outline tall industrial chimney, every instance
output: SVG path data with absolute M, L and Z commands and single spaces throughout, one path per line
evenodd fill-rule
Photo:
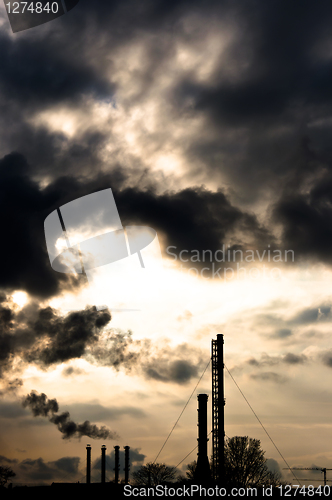
M 125 451 L 125 469 L 124 467 L 125 475 L 125 484 L 128 484 L 129 482 L 129 472 L 130 468 L 129 451 L 130 447 L 128 446 L 126 446 L 124 447 Z
M 86 471 L 86 483 L 89 484 L 90 484 L 91 480 L 91 448 L 90 444 L 87 444 L 86 448 L 87 452 Z
M 120 446 L 114 446 L 115 452 L 115 469 L 114 467 L 115 475 L 115 483 L 118 484 L 119 480 L 119 467 L 120 469 L 119 460 L 119 452 Z
M 224 438 L 225 434 L 224 427 L 224 408 L 225 404 L 224 393 L 224 359 L 223 349 L 224 339 L 222 334 L 218 334 L 216 340 L 212 340 L 212 358 L 211 356 L 212 364 L 212 422 L 213 444 L 213 475 L 216 482 L 220 484 L 224 479 Z
M 199 484 L 206 483 L 211 479 L 207 448 L 208 439 L 207 436 L 207 408 L 208 394 L 198 394 L 198 445 L 197 464 L 195 472 L 195 478 Z
M 101 483 L 105 483 L 106 471 L 106 445 L 102 445 L 101 450 Z

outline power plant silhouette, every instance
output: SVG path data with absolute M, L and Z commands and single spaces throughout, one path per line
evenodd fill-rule
M 215 485 L 223 487 L 225 483 L 224 456 L 225 437 L 224 410 L 225 406 L 224 389 L 224 373 L 225 369 L 235 383 L 254 414 L 281 456 L 290 471 L 302 469 L 309 470 L 321 470 L 324 474 L 324 486 L 329 481 L 326 477 L 327 468 L 290 468 L 252 408 L 224 363 L 224 338 L 223 334 L 218 334 L 216 339 L 211 340 L 211 359 L 197 383 L 195 388 L 180 415 L 181 416 L 211 361 L 212 396 L 211 401 L 212 429 L 208 435 L 208 405 L 209 395 L 204 393 L 197 394 L 198 435 L 197 439 L 198 445 L 173 469 L 176 470 L 181 463 L 197 448 L 197 461 L 191 481 L 196 485 L 206 486 Z M 121 455 L 124 460 L 124 477 L 120 478 L 120 445 L 114 446 L 114 480 L 106 477 L 107 465 L 106 444 L 101 445 L 100 474 L 100 481 L 92 481 L 92 445 L 86 444 L 86 467 L 85 482 L 68 483 L 52 483 L 51 488 L 60 491 L 71 491 L 75 492 L 77 488 L 81 490 L 90 486 L 97 492 L 101 488 L 107 487 L 112 494 L 122 494 L 126 485 L 130 485 L 130 446 L 124 446 L 124 454 Z M 212 433 L 212 457 L 209 461 L 208 446 L 208 437 Z M 172 432 L 176 424 L 175 424 L 152 465 L 154 465 Z M 37 487 L 43 495 L 42 491 L 50 486 Z M 20 490 L 19 486 L 12 485 L 11 490 Z M 149 487 L 149 482 L 140 486 Z M 98 459 L 95 463 L 94 470 L 98 464 Z M 137 482 L 134 477 L 134 487 Z
M 224 410 L 225 406 L 224 389 L 224 370 L 226 369 L 231 378 L 236 383 L 224 362 L 224 338 L 223 334 L 218 334 L 216 339 L 211 340 L 211 358 L 189 399 L 184 408 L 185 409 L 211 361 L 212 396 L 211 401 L 212 429 L 208 435 L 208 407 L 209 395 L 204 393 L 197 393 L 197 414 L 198 418 L 197 425 L 198 429 L 197 446 L 173 469 L 176 470 L 181 463 L 197 448 L 197 461 L 191 481 L 202 487 L 214 485 L 221 487 L 225 485 L 224 455 L 225 437 L 225 427 Z M 123 446 L 122 458 L 124 463 L 120 464 L 120 445 L 114 446 L 114 451 L 111 457 L 112 465 L 108 465 L 114 472 L 114 479 L 107 478 L 107 457 L 106 453 L 107 449 L 105 443 L 101 446 L 100 469 L 100 481 L 92 480 L 92 445 L 86 444 L 86 463 L 85 482 L 67 483 L 52 483 L 51 488 L 61 491 L 75 491 L 91 487 L 97 492 L 101 488 L 107 488 L 113 494 L 122 494 L 126 486 L 131 484 L 130 475 L 130 446 Z M 208 447 L 208 437 L 212 433 L 212 451 L 211 460 L 209 460 Z M 174 429 L 176 423 L 162 447 L 154 462 L 148 465 L 158 465 L 156 461 Z M 328 481 L 326 475 L 327 468 L 314 468 L 320 470 L 324 473 L 324 486 Z M 239 388 L 243 396 L 268 436 L 269 435 Z M 150 487 L 150 472 L 148 472 L 148 482 L 138 486 Z M 120 465 L 124 465 L 124 476 L 120 477 Z M 100 462 L 95 460 L 94 471 Z M 298 468 L 292 468 L 288 466 L 289 471 L 298 470 Z M 134 476 L 133 486 L 138 484 Z M 15 486 L 11 490 L 19 490 L 19 487 Z M 279 452 L 284 461 L 288 465 L 286 461 Z M 39 488 L 49 488 L 49 486 Z M 305 468 L 308 470 L 313 468 Z
M 211 345 L 212 379 L 212 441 L 213 445 L 212 458 L 212 466 L 210 469 L 210 462 L 208 456 L 208 445 L 207 418 L 208 398 L 208 394 L 198 394 L 197 398 L 198 402 L 198 441 L 197 464 L 195 471 L 195 479 L 198 484 L 208 483 L 212 480 L 218 484 L 222 482 L 223 478 L 224 446 L 224 439 L 225 435 L 224 426 L 224 408 L 225 404 L 224 393 L 224 357 L 223 353 L 224 339 L 222 334 L 218 334 L 216 340 L 212 340 Z M 124 484 L 129 484 L 130 458 L 130 446 L 124 446 L 125 451 Z M 115 464 L 114 471 L 114 483 L 118 485 L 119 481 L 120 462 L 119 455 L 120 446 L 116 445 L 114 449 Z M 86 447 L 87 454 L 86 459 L 86 483 L 91 484 L 91 446 L 89 443 Z M 101 483 L 105 484 L 106 470 L 106 446 L 102 444 L 101 451 Z
M 208 411 L 208 394 L 197 394 L 198 406 L 197 410 L 198 418 L 198 440 L 197 463 L 194 476 L 195 484 L 205 484 L 209 483 L 222 484 L 223 479 L 224 443 L 224 408 L 225 404 L 224 395 L 224 373 L 223 350 L 224 339 L 222 334 L 218 334 L 216 340 L 211 341 L 212 393 L 212 460 L 211 467 L 208 455 L 208 421 L 207 417 Z M 124 464 L 120 464 L 120 445 L 114 446 L 114 479 L 107 478 L 107 449 L 105 444 L 101 445 L 100 454 L 100 481 L 92 480 L 92 444 L 86 444 L 86 462 L 85 481 L 73 483 L 67 482 L 53 482 L 51 487 L 62 491 L 91 486 L 93 489 L 106 486 L 120 493 L 122 487 L 130 483 L 130 446 L 124 446 Z M 120 465 L 124 465 L 124 477 L 120 478 Z M 8 489 L 15 490 L 21 490 L 20 486 L 13 485 Z M 49 486 L 38 487 L 40 492 Z M 99 463 L 96 459 L 94 469 Z M 108 464 L 108 470 L 113 467 Z

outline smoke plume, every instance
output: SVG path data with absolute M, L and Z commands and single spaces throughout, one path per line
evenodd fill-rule
M 48 399 L 46 395 L 43 393 L 39 395 L 34 391 L 31 391 L 31 393 L 27 395 L 24 399 L 22 403 L 23 407 L 29 407 L 35 417 L 40 416 L 47 417 L 50 413 L 53 414 L 59 411 L 59 407 L 56 399 Z
M 203 367 L 207 354 L 186 343 L 172 347 L 166 339 L 154 342 L 149 339 L 134 339 L 132 333 L 110 328 L 111 315 L 108 310 L 99 311 L 93 306 L 88 306 L 83 310 L 76 311 L 63 315 L 51 307 L 42 307 L 34 301 L 28 303 L 24 308 L 19 310 L 10 297 L 3 294 L 0 298 L 0 377 L 4 389 L 14 391 L 21 385 L 17 372 L 24 369 L 29 364 L 37 365 L 44 370 L 76 359 L 83 359 L 98 366 L 107 366 L 130 373 L 143 376 L 148 379 L 181 384 L 185 384 L 198 375 Z M 41 411 L 41 416 L 47 416 L 45 402 L 37 400 L 29 402 L 36 412 Z M 17 377 L 10 381 L 8 376 L 13 374 Z
M 104 426 L 100 427 L 94 424 L 92 424 L 87 420 L 80 424 L 73 421 L 70 416 L 69 412 L 63 412 L 58 415 L 59 407 L 57 399 L 49 399 L 44 393 L 40 394 L 33 391 L 23 399 L 22 403 L 23 407 L 27 407 L 31 410 L 33 415 L 36 417 L 40 416 L 48 418 L 50 422 L 54 424 L 63 435 L 63 439 L 80 438 L 84 435 L 93 439 L 116 439 L 119 437 L 117 433 L 108 429 Z
M 86 359 L 92 363 L 102 366 L 110 366 L 117 370 L 122 369 L 128 373 L 141 374 L 146 378 L 164 382 L 171 382 L 182 384 L 189 382 L 191 378 L 196 377 L 203 368 L 206 363 L 206 355 L 200 350 L 185 343 L 178 345 L 175 347 L 170 346 L 167 340 L 161 340 L 157 343 L 153 343 L 150 339 L 142 339 L 134 340 L 130 331 L 126 332 L 115 331 L 106 331 L 100 338 L 98 343 L 93 345 L 86 350 Z
M 87 347 L 98 342 L 100 333 L 111 320 L 111 313 L 107 310 L 99 311 L 93 306 L 87 306 L 84 310 L 74 311 L 66 315 L 61 315 L 56 309 L 49 307 L 41 307 L 34 301 L 27 304 L 23 309 L 19 310 L 10 297 L 0 295 L 0 378 L 4 379 L 13 369 L 14 364 L 16 369 L 24 368 L 26 364 L 33 363 L 44 368 L 83 356 Z

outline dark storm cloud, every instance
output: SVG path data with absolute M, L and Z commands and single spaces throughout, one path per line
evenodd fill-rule
M 115 439 L 119 437 L 116 432 L 111 431 L 104 426 L 100 427 L 94 424 L 92 424 L 87 420 L 80 424 L 77 423 L 72 420 L 69 412 L 58 413 L 59 409 L 59 406 L 56 399 L 49 399 L 44 393 L 40 394 L 33 391 L 22 400 L 22 406 L 31 410 L 32 414 L 36 417 L 40 416 L 47 417 L 50 422 L 54 424 L 63 435 L 63 439 L 80 438 L 83 436 L 87 436 L 93 439 Z
M 213 192 L 203 188 L 188 188 L 178 192 L 170 192 L 159 195 L 153 190 L 141 190 L 137 188 L 119 189 L 117 174 L 100 174 L 88 180 L 71 177 L 60 177 L 43 188 L 36 182 L 31 179 L 32 170 L 23 156 L 13 153 L 0 160 L 0 208 L 7 215 L 3 220 L 3 231 L 8 237 L 0 252 L 0 261 L 6 262 L 0 277 L 0 286 L 9 289 L 22 289 L 35 296 L 45 298 L 58 294 L 62 289 L 79 287 L 86 283 L 83 277 L 79 278 L 69 274 L 55 272 L 51 267 L 47 252 L 44 231 L 44 220 L 55 208 L 75 199 L 112 185 L 115 198 L 123 224 L 141 223 L 149 225 L 161 233 L 168 244 L 177 247 L 173 251 L 177 254 L 182 250 L 208 250 L 214 253 L 222 248 L 222 243 L 233 242 L 231 249 L 242 248 L 243 238 L 235 235 L 236 231 L 241 232 L 250 244 L 259 249 L 274 241 L 268 230 L 260 225 L 255 215 L 246 213 L 233 206 L 222 191 Z M 10 318 L 3 317 L 2 321 L 10 321 Z
M 113 54 L 117 47 L 135 37 L 142 28 L 147 31 L 161 28 L 168 16 L 181 2 L 166 3 L 162 1 L 151 4 L 144 2 L 127 1 L 123 2 L 116 1 L 105 3 L 92 4 L 88 2 L 81 2 L 75 13 L 52 22 L 38 32 L 39 28 L 27 31 L 23 36 L 13 36 L 2 28 L 0 32 L 0 41 L 2 48 L 0 59 L 2 70 L 0 81 L 0 90 L 7 101 L 14 101 L 22 105 L 24 114 L 29 111 L 44 108 L 45 105 L 79 101 L 85 96 L 92 96 L 98 99 L 112 100 L 115 87 L 107 70 Z M 42 42 L 38 35 L 42 37 Z
M 274 243 L 274 236 L 263 226 L 259 222 L 254 214 L 247 213 L 232 205 L 223 191 L 213 192 L 203 187 L 192 187 L 176 192 L 168 192 L 158 195 L 152 191 L 139 191 L 138 189 L 128 188 L 115 193 L 115 197 L 119 211 L 124 222 L 143 222 L 157 230 L 166 237 L 167 245 L 175 247 L 169 250 L 178 256 L 181 250 L 198 251 L 200 256 L 200 266 L 205 267 L 209 264 L 202 261 L 203 250 L 210 250 L 213 255 L 222 249 L 224 244 L 231 244 L 231 250 L 242 249 L 246 250 L 245 242 L 254 247 L 260 249 Z M 241 236 L 236 236 L 236 231 L 241 232 Z
M 282 240 L 292 249 L 299 258 L 306 259 L 313 261 L 320 261 L 330 265 L 332 261 L 331 257 L 332 237 L 332 225 L 331 192 L 329 192 L 329 187 L 332 179 L 329 164 L 326 172 L 317 171 L 317 177 L 321 177 L 321 179 L 314 181 L 309 193 L 303 193 L 299 189 L 295 189 L 290 192 L 287 190 L 274 207 L 274 215 L 275 219 L 281 226 L 283 230 Z
M 11 349 L 12 339 L 10 331 L 13 325 L 14 314 L 11 308 L 7 304 L 3 306 L 4 299 L 2 294 L 2 303 L 0 303 L 0 379 L 3 375 L 3 373 L 10 365 Z
M 79 58 L 71 58 L 68 51 L 60 51 L 47 36 L 41 44 L 35 37 L 24 36 L 12 37 L 0 30 L 0 43 L 2 48 L 0 56 L 0 64 L 2 69 L 0 81 L 0 93 L 6 96 L 7 100 L 15 100 L 17 104 L 23 105 L 26 111 L 42 106 L 75 100 L 86 94 L 93 94 L 99 98 L 111 97 L 115 86 L 90 64 L 81 51 Z M 65 45 L 70 41 L 65 39 L 61 42 Z
M 332 17 L 331 5 L 324 1 L 313 14 L 309 1 L 305 2 L 300 11 L 293 5 L 285 16 L 285 3 L 274 1 L 267 3 L 260 0 L 233 3 L 234 10 L 229 3 L 223 3 L 223 17 L 227 12 L 230 25 L 236 26 L 236 35 L 223 54 L 218 67 L 206 82 L 197 82 L 190 73 L 174 86 L 174 108 L 187 113 L 192 117 L 203 116 L 210 127 L 211 135 L 199 137 L 188 147 L 193 159 L 197 155 L 211 172 L 221 170 L 226 175 L 234 189 L 244 201 L 251 202 L 258 199 L 270 190 L 276 198 L 289 180 L 289 173 L 297 169 L 300 161 L 304 170 L 306 162 L 299 147 L 306 133 L 331 157 L 331 149 L 329 144 L 330 124 L 322 125 L 319 140 L 314 129 L 305 130 L 305 124 L 324 119 L 331 115 L 332 94 L 330 85 L 331 63 L 328 51 L 330 41 L 328 27 Z
M 197 153 L 207 171 L 220 170 L 227 173 L 244 198 L 249 199 L 261 194 L 262 187 L 272 185 L 277 191 L 284 182 L 287 172 L 294 170 L 290 152 L 296 148 L 294 144 L 298 139 L 299 123 L 328 116 L 331 110 L 330 59 L 322 56 L 328 39 L 332 8 L 327 2 L 320 3 L 313 14 L 311 4 L 306 1 L 301 4 L 301 9 L 275 1 L 267 3 L 260 0 L 246 2 L 209 2 L 167 1 L 143 2 L 82 2 L 70 14 L 50 23 L 45 30 L 31 30 L 23 37 L 14 38 L 1 30 L 2 44 L 0 88 L 3 94 L 3 100 L 11 103 L 10 111 L 15 112 L 15 125 L 9 127 L 23 140 L 19 145 L 24 151 L 33 136 L 39 149 L 43 150 L 43 140 L 27 122 L 30 112 L 63 103 L 76 104 L 87 96 L 116 101 L 116 87 L 112 81 L 118 49 L 143 39 L 145 35 L 158 35 L 158 44 L 152 37 L 137 74 L 140 89 L 134 97 L 124 97 L 124 105 L 139 104 L 158 84 L 158 71 L 163 71 L 163 62 L 174 57 L 178 40 L 194 44 L 202 27 L 208 27 L 211 19 L 220 23 L 220 34 L 226 33 L 225 24 L 234 28 L 235 36 L 231 39 L 207 81 L 199 82 L 193 71 L 181 72 L 177 77 L 176 66 L 168 94 L 174 120 L 186 113 L 190 116 L 204 116 L 206 125 L 212 132 L 208 139 L 194 135 L 186 151 L 189 160 Z M 45 142 L 53 146 L 49 151 L 49 171 L 55 163 L 55 138 L 45 133 Z M 244 126 L 248 129 L 241 140 L 226 133 Z M 193 14 L 201 21 L 197 26 L 192 22 Z M 85 149 L 93 157 L 94 144 Z
M 167 2 L 162 0 L 155 2 L 113 2 L 93 4 L 84 1 L 71 14 L 49 24 L 43 32 L 42 44 L 34 29 L 24 37 L 14 39 L 2 31 L 2 80 L 0 86 L 6 100 L 22 104 L 22 116 L 36 109 L 41 109 L 50 104 L 75 103 L 87 95 L 93 95 L 98 99 L 113 98 L 112 65 L 118 48 L 130 42 L 134 43 L 142 34 L 151 33 L 158 34 L 159 44 L 152 43 L 148 45 L 147 55 L 137 76 L 142 81 L 138 101 L 154 86 L 156 69 L 161 68 L 164 60 L 172 56 L 177 40 L 195 41 L 196 33 L 184 28 L 183 20 L 193 12 L 200 17 L 202 25 L 208 25 L 210 18 L 223 20 L 228 19 L 241 27 L 241 36 L 228 47 L 226 60 L 221 57 L 220 66 L 211 77 L 211 81 L 205 86 L 199 86 L 192 75 L 188 75 L 186 82 L 179 82 L 175 79 L 173 84 L 185 101 L 194 93 L 198 114 L 202 108 L 207 115 L 213 114 L 243 123 L 244 118 L 249 116 L 252 120 L 266 113 L 279 113 L 291 99 L 300 83 L 304 86 L 302 75 L 304 71 L 297 70 L 298 66 L 305 68 L 309 58 L 299 57 L 302 50 L 305 54 L 318 31 L 315 22 L 319 17 L 312 18 L 311 9 L 304 8 L 299 19 L 297 13 L 291 9 L 290 15 L 296 17 L 295 29 L 283 15 L 283 7 L 275 3 L 268 10 L 263 2 L 253 2 L 252 6 L 238 3 L 235 8 L 232 2 Z M 222 81 L 224 63 L 230 63 L 242 73 L 236 82 Z M 281 43 L 278 35 L 278 44 L 273 44 L 274 36 L 279 29 L 284 30 L 284 36 L 288 43 Z M 248 44 L 250 48 L 250 55 L 243 64 L 243 52 Z M 283 64 L 283 55 L 289 60 L 294 57 L 292 64 Z M 298 43 L 294 34 L 298 29 L 302 43 Z M 164 38 L 169 32 L 172 25 L 172 37 Z M 176 104 L 181 111 L 181 97 Z M 24 119 L 22 127 L 28 127 Z M 192 138 L 194 147 L 197 138 Z
M 149 44 L 141 69 L 137 72 L 136 81 L 140 81 L 140 99 L 145 96 L 154 83 L 153 71 L 172 51 L 175 40 L 169 44 L 164 42 L 163 29 L 169 30 L 169 23 L 177 23 L 177 15 L 181 16 L 184 10 L 192 8 L 193 3 L 174 1 L 142 2 L 138 3 L 132 0 L 123 2 L 118 1 L 97 3 L 83 2 L 69 15 L 55 21 L 40 29 L 29 30 L 22 36 L 13 37 L 4 27 L 0 32 L 1 58 L 0 92 L 2 96 L 0 103 L 2 122 L 4 152 L 11 150 L 18 150 L 28 155 L 29 160 L 33 157 L 36 170 L 46 172 L 50 176 L 56 176 L 59 171 L 69 166 L 72 172 L 85 167 L 98 169 L 101 161 L 96 152 L 109 133 L 92 127 L 82 139 L 69 141 L 60 133 L 53 134 L 41 126 L 32 125 L 30 119 L 36 112 L 65 104 L 74 110 L 77 105 L 86 106 L 85 98 L 91 98 L 97 101 L 116 102 L 114 95 L 117 86 L 112 82 L 117 50 L 131 42 L 135 43 L 143 33 L 153 33 L 158 36 L 160 43 Z M 11 116 L 10 124 L 4 117 Z M 64 147 L 67 154 L 62 155 Z
M 2 270 L 0 280 L 0 286 L 10 290 L 21 289 L 39 297 L 49 297 L 58 293 L 63 286 L 78 286 L 79 280 L 64 274 L 56 273 L 51 269 L 46 249 L 43 222 L 50 206 L 54 199 L 54 195 L 44 196 L 38 184 L 29 178 L 30 168 L 25 159 L 21 155 L 13 153 L 0 160 L 0 207 L 1 213 L 6 215 L 2 217 L 2 226 L 5 239 L 0 251 L 0 260 L 2 264 Z M 4 322 L 9 318 L 3 318 Z
M 249 247 L 265 252 L 263 260 L 269 256 L 266 250 L 270 246 L 270 252 L 273 252 L 275 239 L 268 229 L 262 225 L 254 214 L 245 212 L 233 205 L 221 189 L 215 192 L 199 186 L 188 188 L 178 191 L 169 191 L 159 194 L 153 189 L 128 188 L 120 189 L 116 181 L 112 187 L 115 200 L 123 225 L 142 224 L 150 226 L 156 230 L 164 240 L 166 246 L 173 246 L 169 251 L 178 256 L 181 250 L 194 251 L 199 252 L 200 260 L 196 265 L 204 267 L 210 265 L 202 260 L 203 250 L 211 252 L 212 256 L 223 248 L 223 244 L 230 244 L 230 250 L 245 250 Z M 72 198 L 75 191 L 77 197 L 99 190 L 107 184 L 112 186 L 112 177 L 108 175 L 100 176 L 85 182 L 63 177 L 44 190 L 47 196 L 62 194 L 62 204 Z M 169 253 L 164 251 L 164 257 L 169 258 Z
M 117 185 L 123 177 L 116 172 L 112 174 L 97 175 L 91 180 L 76 179 L 70 176 L 58 178 L 43 188 L 36 181 L 32 180 L 33 170 L 22 155 L 15 153 L 11 153 L 0 160 L 0 209 L 5 216 L 2 220 L 3 233 L 5 237 L 5 244 L 1 246 L 0 259 L 3 264 L 0 279 L 0 287 L 9 290 L 24 290 L 31 295 L 44 299 L 57 294 L 66 289 L 77 289 L 86 283 L 86 278 L 68 274 L 55 272 L 51 267 L 46 247 L 44 228 L 44 219 L 57 207 L 82 196 L 98 191 L 112 185 Z M 4 315 L 11 314 L 9 310 L 2 309 L 1 322 L 9 322 L 11 318 Z
M 70 30 L 61 31 L 61 24 L 49 25 L 45 30 L 60 29 L 55 35 L 39 32 L 42 39 L 38 37 L 38 28 L 14 37 L 4 30 L 0 30 L 0 42 L 2 49 L 0 56 L 2 71 L 0 77 L 0 127 L 1 133 L 0 146 L 5 154 L 14 151 L 19 151 L 26 155 L 33 164 L 35 174 L 55 178 L 59 176 L 59 172 L 76 172 L 99 167 L 98 152 L 109 135 L 104 131 L 93 128 L 88 130 L 79 138 L 67 139 L 63 133 L 53 133 L 44 126 L 31 123 L 31 118 L 37 113 L 46 109 L 67 106 L 73 111 L 78 106 L 86 107 L 86 99 L 103 100 L 111 101 L 116 87 L 104 70 L 107 66 L 104 62 L 97 64 L 99 58 L 95 57 L 93 39 L 85 30 L 87 26 L 87 18 L 82 17 L 77 26 L 72 25 Z
M 146 54 L 138 78 L 142 81 L 141 90 L 136 97 L 125 99 L 125 106 L 137 105 L 156 83 L 154 70 L 162 67 L 162 61 L 173 57 L 177 40 L 194 40 L 194 34 L 184 28 L 184 19 L 192 13 L 201 14 L 201 25 L 207 24 L 210 15 L 221 21 L 231 19 L 234 26 L 241 29 L 226 49 L 208 83 L 198 83 L 190 72 L 179 81 L 175 76 L 169 94 L 174 120 L 186 111 L 193 117 L 203 114 L 211 131 L 208 142 L 194 135 L 191 143 L 184 152 L 189 162 L 197 154 L 206 170 L 222 170 L 233 182 L 230 189 L 237 200 L 247 200 L 262 189 L 275 189 L 273 221 L 282 225 L 283 235 L 281 247 L 292 248 L 297 256 L 312 256 L 329 260 L 330 238 L 328 229 L 331 216 L 329 209 L 317 208 L 316 201 L 326 197 L 328 183 L 317 182 L 309 200 L 299 191 L 298 174 L 304 181 L 311 171 L 308 165 L 310 155 L 304 145 L 295 160 L 292 155 L 300 138 L 296 130 L 299 116 L 306 117 L 306 105 L 312 117 L 330 112 L 331 88 L 327 83 L 331 64 L 327 60 L 319 60 L 312 55 L 325 35 L 332 8 L 325 3 L 313 13 L 307 2 L 301 10 L 291 8 L 288 16 L 284 16 L 284 8 L 279 2 L 271 2 L 268 9 L 263 1 L 254 1 L 247 4 L 224 2 L 221 6 L 215 2 L 199 3 L 158 1 L 152 4 L 144 1 L 92 5 L 85 1 L 69 15 L 51 23 L 44 34 L 42 43 L 37 35 L 17 38 L 15 42 L 3 30 L 2 72 L 0 86 L 3 97 L 4 115 L 13 114 L 12 125 L 3 127 L 5 135 L 13 128 L 14 145 L 33 156 L 36 175 L 44 174 L 55 180 L 47 189 L 40 189 L 35 183 L 32 190 L 39 202 L 31 222 L 29 203 L 17 208 L 22 217 L 15 216 L 8 225 L 18 222 L 19 230 L 15 234 L 8 270 L 17 262 L 17 273 L 5 273 L 2 286 L 23 287 L 31 293 L 49 296 L 57 293 L 61 285 L 69 284 L 67 275 L 55 275 L 48 265 L 42 236 L 36 229 L 38 213 L 51 211 L 51 203 L 88 193 L 105 185 L 105 178 L 92 180 L 91 165 L 97 172 L 102 164 L 98 154 L 107 141 L 107 133 L 93 126 L 79 139 L 67 139 L 62 135 L 31 124 L 28 119 L 34 112 L 60 105 L 84 106 L 83 99 L 89 96 L 96 101 L 107 100 L 116 102 L 116 88 L 112 82 L 112 65 L 116 57 L 116 49 L 128 43 L 134 43 L 144 33 L 160 33 L 160 45 L 147 43 Z M 165 235 L 166 241 L 179 249 L 218 250 L 222 244 L 231 242 L 232 248 L 241 249 L 247 245 L 260 249 L 276 244 L 276 237 L 254 215 L 234 205 L 222 190 L 212 192 L 201 187 L 194 187 L 160 195 L 140 189 L 121 189 L 128 175 L 127 166 L 115 166 L 110 158 L 110 170 L 115 169 L 112 179 L 117 189 L 116 195 L 124 221 L 135 219 L 149 224 Z M 244 137 L 231 139 L 227 133 L 243 125 L 247 127 Z M 66 168 L 74 176 L 70 179 L 55 179 L 60 168 Z M 74 177 L 88 168 L 90 172 L 90 181 L 80 182 Z M 18 259 L 20 244 L 27 242 L 27 259 Z M 229 62 L 234 68 L 234 79 L 224 74 Z M 41 271 L 36 282 L 31 277 L 38 264 Z M 19 191 L 8 190 L 10 200 L 14 200 Z M 173 26 L 173 37 L 165 39 L 169 26 Z M 36 243 L 34 248 L 27 240 L 29 235 Z M 315 168 L 323 163 L 318 157 Z M 66 158 L 60 154 L 66 148 Z M 214 160 L 221 155 L 223 161 Z M 190 109 L 185 109 L 190 100 Z
M 295 6 L 291 6 L 285 17 L 284 13 L 285 3 L 273 1 L 267 5 L 260 0 L 244 3 L 236 2 L 236 18 L 240 23 L 242 30 L 234 44 L 230 49 L 230 57 L 235 67 L 247 49 L 247 60 L 241 72 L 241 77 L 233 81 L 223 77 L 222 65 L 225 61 L 220 61 L 219 71 L 216 71 L 214 81 L 205 86 L 196 86 L 193 90 L 197 109 L 207 110 L 217 122 L 233 125 L 268 123 L 279 119 L 297 99 L 309 98 L 313 101 L 320 99 L 331 99 L 331 93 L 324 84 L 323 69 L 328 70 L 330 65 L 318 64 L 312 57 L 311 51 L 314 43 L 318 40 L 332 13 L 331 6 L 325 2 L 317 9 L 312 18 L 312 10 L 309 2 L 305 2 L 300 12 Z M 325 87 L 324 97 L 317 92 L 320 87 Z
M 241 33 L 229 49 L 226 59 L 236 67 L 241 61 L 241 55 L 248 43 L 250 54 L 242 71 L 236 81 L 223 77 L 224 59 L 220 60 L 220 67 L 205 86 L 192 80 L 191 74 L 186 82 L 175 82 L 174 100 L 176 108 L 185 110 L 186 103 L 190 102 L 189 112 L 194 116 L 201 113 L 210 117 L 215 127 L 222 127 L 221 131 L 251 125 L 246 134 L 245 159 L 236 166 L 232 160 L 233 150 L 229 151 L 221 138 L 221 147 L 212 142 L 207 143 L 206 168 L 220 168 L 211 159 L 214 153 L 224 153 L 223 169 L 229 173 L 230 167 L 234 167 L 234 191 L 243 176 L 245 185 L 244 190 L 248 193 L 266 185 L 271 187 L 272 178 L 276 189 L 274 197 L 281 197 L 275 204 L 270 228 L 273 233 L 273 223 L 280 223 L 283 231 L 280 246 L 293 249 L 297 258 L 314 258 L 331 264 L 332 225 L 331 198 L 331 159 L 329 141 L 318 148 L 312 130 L 308 129 L 304 132 L 313 139 L 313 145 L 303 138 L 303 132 L 299 131 L 303 122 L 330 117 L 332 96 L 329 80 L 331 65 L 329 58 L 319 57 L 324 48 L 324 40 L 332 14 L 331 6 L 324 2 L 312 15 L 311 6 L 306 2 L 300 14 L 297 8 L 291 8 L 289 14 L 285 17 L 283 5 L 275 1 L 267 7 L 262 1 L 254 1 L 250 8 L 248 4 L 237 5 L 235 20 L 242 28 Z M 153 199 L 141 199 L 143 211 L 145 203 L 152 207 L 150 214 L 151 223 L 165 231 L 163 204 L 167 209 L 170 219 L 175 211 L 175 207 L 181 208 L 182 218 L 174 217 L 187 229 L 180 231 L 175 227 L 167 228 L 166 234 L 172 234 L 171 244 L 177 244 L 178 248 L 193 248 L 190 238 L 193 234 L 199 235 L 208 248 L 215 250 L 230 234 L 230 221 L 234 230 L 240 226 L 244 233 L 251 233 L 256 246 L 274 242 L 271 234 L 258 224 L 254 217 L 244 213 L 222 198 L 221 193 L 183 192 L 177 196 L 161 198 L 155 212 Z M 189 197 L 196 198 L 197 213 L 186 219 L 186 203 Z M 204 145 L 196 137 L 187 153 L 201 150 L 200 157 L 204 159 Z M 218 221 L 208 235 L 202 230 L 205 214 L 210 221 Z M 230 6 L 226 1 L 221 11 L 235 15 Z M 174 211 L 167 207 L 168 200 L 174 207 Z M 310 192 L 303 191 L 309 182 Z M 135 196 L 131 196 L 131 202 L 135 205 Z M 219 11 L 213 6 L 214 12 L 218 15 Z M 241 245 L 242 241 L 236 241 L 235 245 Z M 282 41 L 278 35 L 283 32 Z M 207 20 L 202 15 L 202 23 Z M 199 212 L 204 215 L 199 219 Z M 182 34 L 178 31 L 179 40 Z

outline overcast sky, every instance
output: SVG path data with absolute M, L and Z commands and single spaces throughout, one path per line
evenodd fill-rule
M 225 364 L 277 446 L 278 451 L 255 418 L 226 369 L 225 378 L 225 435 L 259 438 L 272 467 L 332 467 L 331 381 L 332 369 L 331 323 L 332 269 L 332 43 L 330 2 L 243 1 L 127 0 L 109 2 L 82 0 L 70 13 L 41 26 L 13 34 L 2 2 L 0 6 L 0 205 L 3 240 L 0 249 L 0 464 L 10 465 L 17 473 L 16 482 L 84 481 L 86 443 L 91 444 L 93 461 L 99 461 L 101 444 L 107 444 L 110 480 L 113 476 L 114 445 L 131 446 L 133 467 L 154 460 L 210 359 L 210 340 L 223 332 L 225 343 Z M 148 226 L 156 230 L 164 264 L 158 272 L 133 268 L 140 263 L 136 254 L 123 261 L 123 267 L 103 266 L 88 281 L 86 276 L 56 272 L 51 266 L 44 234 L 44 219 L 57 208 L 76 199 L 108 188 L 112 190 L 123 226 Z M 196 458 L 196 452 L 181 462 L 197 443 L 197 392 L 207 393 L 211 404 L 211 376 L 209 367 L 158 460 L 181 468 Z M 297 478 L 322 478 L 319 471 L 296 472 Z M 122 305 L 139 311 L 120 311 Z M 293 475 L 282 472 L 294 484 Z M 94 476 L 99 480 L 99 463 Z

